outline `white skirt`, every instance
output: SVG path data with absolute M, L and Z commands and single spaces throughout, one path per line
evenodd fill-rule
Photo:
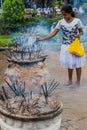
M 61 47 L 60 56 L 60 63 L 62 67 L 71 69 L 78 68 L 82 67 L 84 64 L 86 58 L 84 57 L 86 56 L 80 57 L 78 57 L 69 53 L 67 50 L 69 46 L 70 45 L 66 45 L 64 43 Z

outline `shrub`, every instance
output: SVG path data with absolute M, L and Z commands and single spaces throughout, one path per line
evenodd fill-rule
M 22 1 L 23 0 L 5 0 L 2 7 L 3 8 L 2 12 L 2 16 L 5 28 L 8 29 L 15 29 L 21 26 L 21 25 L 24 21 L 24 17 L 25 13 L 24 9 L 25 9 L 24 5 Z
M 0 47 L 5 47 L 13 45 L 12 44 L 12 37 L 4 36 L 0 36 Z

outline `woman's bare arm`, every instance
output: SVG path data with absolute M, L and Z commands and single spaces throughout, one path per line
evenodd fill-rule
M 76 38 L 80 38 L 80 37 L 83 33 L 82 27 L 81 29 L 80 27 L 79 32 L 76 36 Z
M 37 38 L 37 41 L 41 41 L 49 39 L 53 37 L 58 33 L 58 29 L 55 29 L 55 30 L 46 36 L 42 38 Z

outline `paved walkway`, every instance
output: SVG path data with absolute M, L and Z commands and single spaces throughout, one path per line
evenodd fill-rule
M 46 62 L 50 75 L 55 78 L 60 82 L 60 84 L 56 92 L 56 95 L 57 93 L 59 99 L 62 101 L 63 105 L 62 119 L 61 128 L 60 130 L 87 130 L 87 60 L 83 68 L 82 73 L 81 81 L 81 85 L 80 87 L 75 89 L 71 88 L 68 86 L 69 87 L 64 86 L 64 84 L 67 80 L 67 70 L 62 68 L 59 63 L 59 53 L 57 52 L 46 52 L 49 53 L 49 56 L 47 60 L 46 61 Z M 73 82 L 75 82 L 76 76 L 75 72 L 74 71 Z
M 60 130 L 87 130 L 87 60 L 83 68 L 81 80 L 81 86 L 79 88 L 75 89 L 73 89 L 69 87 L 64 86 L 64 82 L 68 81 L 67 80 L 67 70 L 62 68 L 59 63 L 59 53 L 57 52 L 50 51 L 46 53 L 49 55 L 45 62 L 50 75 L 51 75 L 51 77 L 56 79 L 61 84 L 58 87 L 57 92 L 56 90 L 55 94 L 58 95 L 58 99 L 62 101 L 63 105 L 62 120 L 61 126 Z M 6 56 L 3 56 L 3 60 L 2 57 L 2 53 L 0 53 L 0 83 L 3 82 L 3 74 L 5 70 L 6 67 L 7 69 L 7 63 Z M 75 77 L 76 79 L 75 71 L 74 73 L 73 80 L 75 83 Z

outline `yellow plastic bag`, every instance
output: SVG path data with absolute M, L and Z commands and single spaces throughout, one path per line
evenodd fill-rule
M 79 39 L 77 37 L 70 45 L 67 51 L 70 53 L 75 55 L 81 57 L 85 55 L 85 53 L 84 49 L 80 43 Z

